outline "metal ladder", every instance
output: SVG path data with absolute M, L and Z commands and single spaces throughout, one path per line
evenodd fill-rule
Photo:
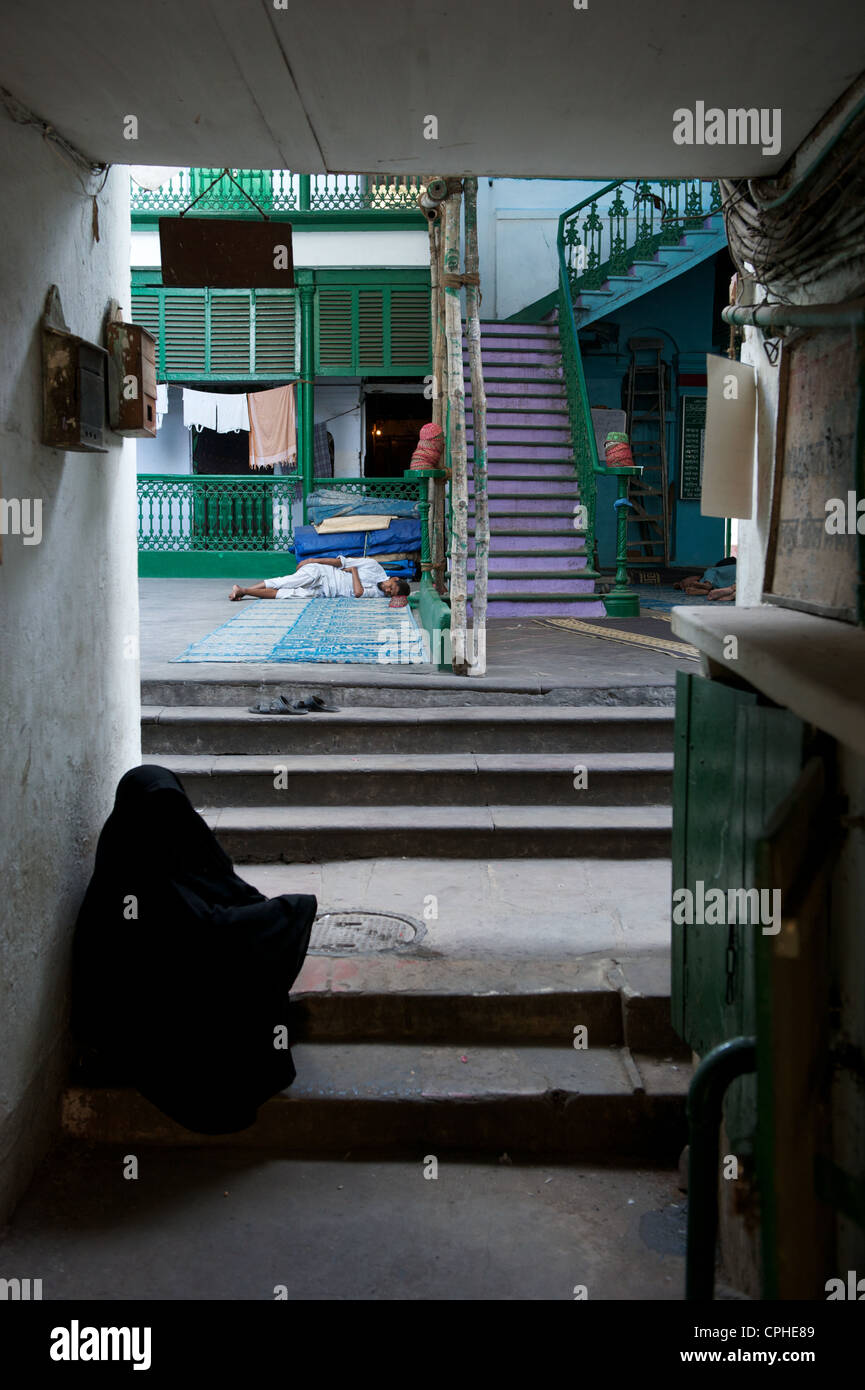
M 632 338 L 627 341 L 631 356 L 627 377 L 627 428 L 635 465 L 643 467 L 643 473 L 630 478 L 628 498 L 632 505 L 627 511 L 627 561 L 669 564 L 670 531 L 666 429 L 666 368 L 662 355 L 666 343 L 659 338 Z

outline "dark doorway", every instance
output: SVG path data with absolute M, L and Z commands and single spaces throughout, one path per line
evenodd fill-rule
M 192 456 L 193 472 L 198 474 L 249 475 L 249 432 L 244 430 L 222 433 L 205 428 L 200 431 L 192 429 Z M 271 473 L 273 469 L 264 469 L 262 473 Z
M 412 455 L 417 445 L 420 428 L 431 420 L 431 402 L 427 401 L 421 392 L 406 393 L 371 393 L 366 395 L 366 433 L 364 463 L 364 474 L 368 476 L 389 477 L 400 476 L 410 465 Z

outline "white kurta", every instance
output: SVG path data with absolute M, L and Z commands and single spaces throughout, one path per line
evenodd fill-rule
M 363 597 L 381 597 L 381 591 L 376 587 L 388 577 L 383 567 L 370 557 L 356 559 L 348 558 L 344 561 L 348 568 L 344 569 L 315 563 L 302 566 L 293 574 L 266 580 L 266 587 L 277 590 L 277 598 L 338 597 L 354 597 L 351 568 L 357 568 L 363 588 Z

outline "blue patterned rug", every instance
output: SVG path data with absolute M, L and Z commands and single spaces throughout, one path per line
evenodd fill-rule
M 320 597 L 300 600 L 244 600 L 239 612 L 221 626 L 185 650 L 174 662 L 419 664 L 427 660 L 421 632 L 410 608 L 390 609 L 388 597 L 360 599 Z

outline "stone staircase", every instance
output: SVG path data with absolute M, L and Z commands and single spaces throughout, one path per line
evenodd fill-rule
M 358 861 L 378 858 L 380 911 L 415 910 L 433 882 L 452 923 L 451 946 L 433 929 L 417 949 L 309 956 L 291 1001 L 297 1082 L 264 1105 L 255 1128 L 230 1138 L 194 1136 L 169 1121 L 117 1078 L 77 1076 L 64 1096 L 63 1125 L 68 1137 L 89 1142 L 252 1147 L 285 1156 L 461 1154 L 491 1160 L 505 1152 L 516 1160 L 609 1158 L 623 1162 L 675 1162 L 685 1140 L 684 1100 L 690 1070 L 670 1026 L 666 960 L 618 953 L 573 954 L 572 934 L 583 931 L 578 900 L 566 898 L 571 955 L 551 944 L 549 863 L 609 864 L 610 893 L 619 904 L 620 877 L 630 871 L 636 902 L 643 903 L 643 876 L 670 853 L 673 710 L 671 706 L 501 704 L 498 692 L 473 690 L 466 706 L 428 680 L 410 706 L 403 691 L 378 689 L 379 702 L 303 718 L 255 717 L 244 709 L 245 687 L 200 682 L 194 703 L 165 703 L 142 711 L 143 760 L 173 768 L 244 876 L 270 894 L 296 891 L 307 860 L 334 869 L 348 899 L 360 899 L 370 873 Z M 482 906 L 466 875 L 504 874 L 513 860 L 523 908 L 496 925 L 473 955 L 465 946 Z M 190 681 L 158 682 L 160 698 L 190 699 Z M 576 766 L 587 769 L 587 787 L 574 790 Z M 575 1047 L 576 1026 L 587 1029 L 587 1046 Z M 321 900 L 320 911 L 359 905 Z
M 604 605 L 595 595 L 595 577 L 589 568 L 584 532 L 574 527 L 574 508 L 580 502 L 574 468 L 558 329 L 555 324 L 523 325 L 481 321 L 481 346 L 487 407 L 488 473 L 490 536 L 487 615 L 491 618 L 527 618 L 557 616 L 590 618 L 605 615 Z M 464 343 L 464 365 L 469 459 L 474 438 L 468 353 Z M 475 511 L 473 485 L 470 478 L 469 531 L 473 536 Z M 474 539 L 470 539 L 469 598 L 473 592 Z
M 726 233 L 723 215 L 719 211 L 703 219 L 699 226 L 687 229 L 675 245 L 661 246 L 650 258 L 632 260 L 625 275 L 610 275 L 598 289 L 582 289 L 573 303 L 577 328 L 581 329 L 663 284 L 715 254 L 726 245 Z

